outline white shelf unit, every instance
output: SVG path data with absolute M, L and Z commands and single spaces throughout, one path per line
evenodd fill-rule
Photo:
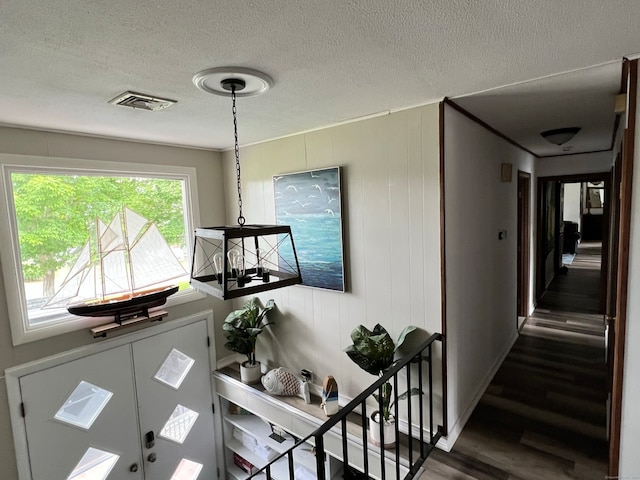
M 284 442 L 279 442 L 270 436 L 273 432 L 271 425 L 261 417 L 250 413 L 242 414 L 229 414 L 229 401 L 221 399 L 223 426 L 223 432 L 225 440 L 225 460 L 228 480 L 246 480 L 250 475 L 235 464 L 233 454 L 237 454 L 250 463 L 257 469 L 261 468 L 278 455 L 289 450 L 299 439 L 278 426 L 278 433 L 283 433 Z M 308 448 L 301 446 L 296 449 L 293 455 L 295 480 L 310 480 L 316 478 L 316 458 L 312 451 L 313 445 L 309 444 Z M 290 480 L 289 472 L 288 459 L 285 455 L 271 466 L 271 476 L 276 480 Z M 340 473 L 341 462 L 331 456 L 327 456 L 326 464 L 327 480 L 330 480 Z M 265 454 L 267 447 L 272 453 L 266 456 L 258 454 L 251 446 L 255 446 Z M 267 477 L 262 473 L 255 477 L 261 480 Z
M 327 417 L 323 414 L 318 402 L 312 406 L 304 405 L 302 400 L 296 399 L 288 401 L 284 398 L 272 395 L 239 381 L 237 373 L 229 370 L 227 374 L 217 370 L 213 374 L 216 392 L 220 398 L 222 417 L 229 417 L 227 402 L 232 402 L 255 415 L 259 419 L 263 418 L 300 438 L 305 437 L 321 426 Z M 330 480 L 342 475 L 342 459 L 343 446 L 340 427 L 336 426 L 324 436 L 324 445 L 328 463 L 325 464 L 326 480 Z M 361 431 L 359 426 L 356 433 L 350 432 L 347 438 L 347 444 L 350 464 L 356 469 L 363 470 L 363 445 L 358 435 Z M 397 463 L 393 451 L 387 451 L 385 455 L 384 469 L 386 478 L 395 478 L 397 465 L 400 469 L 400 476 L 404 477 L 408 472 L 408 459 L 403 457 Z M 379 450 L 370 447 L 367 451 L 370 477 L 375 480 L 382 479 Z M 311 460 L 313 479 L 316 479 L 315 457 L 310 454 Z M 289 480 L 288 467 L 283 478 L 276 477 L 272 471 L 275 480 Z M 231 438 L 232 432 L 225 426 L 225 440 Z M 245 480 L 238 477 L 232 477 L 228 480 Z M 296 462 L 307 463 L 295 456 Z M 229 449 L 225 448 L 226 457 L 229 457 Z M 229 462 L 233 465 L 232 453 Z M 223 424 L 229 423 L 226 419 Z

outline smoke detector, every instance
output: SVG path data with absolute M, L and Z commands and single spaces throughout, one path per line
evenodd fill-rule
M 108 101 L 110 104 L 123 106 L 138 109 L 156 111 L 165 109 L 178 102 L 177 101 L 138 93 L 129 91 L 127 91 Z

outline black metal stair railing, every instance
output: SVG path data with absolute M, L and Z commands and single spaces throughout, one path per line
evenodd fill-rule
M 294 451 L 300 447 L 308 448 L 310 443 L 315 444 L 316 474 L 318 480 L 326 480 L 326 460 L 325 436 L 330 433 L 338 434 L 341 438 L 342 459 L 345 479 L 368 478 L 374 477 L 380 480 L 387 480 L 388 476 L 387 470 L 389 464 L 394 466 L 395 480 L 411 480 L 419 473 L 423 464 L 442 435 L 442 428 L 439 424 L 434 433 L 433 363 L 433 346 L 435 342 L 442 342 L 442 334 L 436 333 L 413 349 L 366 389 L 310 434 L 296 442 L 291 448 L 272 459 L 267 465 L 253 472 L 247 479 L 266 473 L 266 480 L 272 480 L 271 466 L 286 456 L 289 470 L 289 480 L 294 480 Z M 406 419 L 408 427 L 406 432 L 400 432 L 399 421 L 394 422 L 395 436 L 397 440 L 392 450 L 385 449 L 384 429 L 381 421 L 376 427 L 372 421 L 372 428 L 380 428 L 380 446 L 370 445 L 367 433 L 367 399 L 375 393 L 379 394 L 378 411 L 382 410 L 382 388 L 388 381 L 393 383 L 394 417 L 399 420 L 398 392 L 399 376 L 403 371 L 408 392 L 411 388 L 413 368 L 417 371 L 417 393 L 418 401 L 417 424 L 418 432 L 414 433 L 414 421 L 415 414 L 412 410 L 412 401 L 407 402 Z M 361 436 L 348 431 L 349 418 L 355 414 L 361 417 Z M 362 451 L 362 458 L 358 459 L 350 458 L 350 443 L 355 441 L 361 442 L 361 448 L 351 448 L 351 452 Z M 379 457 L 380 469 L 372 475 L 371 452 L 374 457 Z M 426 380 L 428 388 L 424 393 L 425 374 L 423 363 L 427 364 Z M 425 416 L 428 420 L 428 437 L 425 433 Z M 400 477 L 403 470 L 407 470 L 405 476 Z

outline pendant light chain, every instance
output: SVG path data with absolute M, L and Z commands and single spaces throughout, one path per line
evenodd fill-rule
M 237 128 L 236 92 L 235 94 L 236 86 L 232 84 L 231 86 L 232 106 L 234 129 L 235 153 L 237 180 L 238 203 L 239 211 L 239 215 L 237 221 L 240 226 L 245 225 L 245 218 L 242 212 L 241 178 L 239 155 L 238 133 Z

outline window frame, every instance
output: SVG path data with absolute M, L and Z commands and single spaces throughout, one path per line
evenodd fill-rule
M 185 229 L 187 252 L 192 252 L 193 240 L 191 233 L 200 221 L 197 188 L 196 169 L 191 167 L 110 161 L 4 154 L 0 154 L 0 221 L 7 228 L 0 228 L 0 258 L 13 344 L 14 346 L 108 323 L 105 318 L 68 316 L 58 322 L 30 328 L 26 306 L 26 299 L 19 244 L 17 222 L 12 191 L 11 173 L 72 174 L 102 176 L 138 176 L 146 178 L 158 178 L 175 179 L 184 181 L 185 209 Z M 178 292 L 167 299 L 166 307 L 170 307 L 203 298 L 205 296 L 193 288 Z

